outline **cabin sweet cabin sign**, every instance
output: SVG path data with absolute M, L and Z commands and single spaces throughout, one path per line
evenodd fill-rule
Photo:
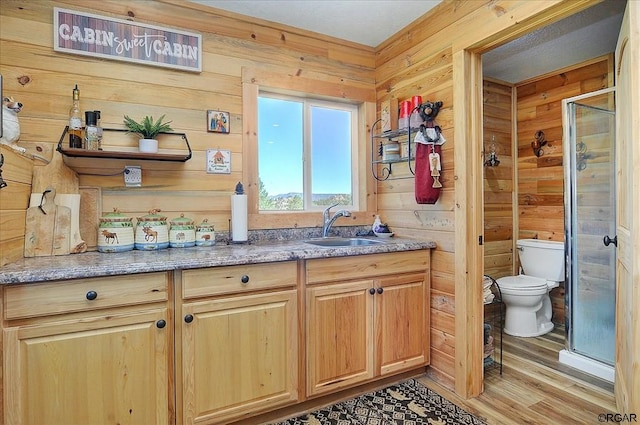
M 54 8 L 54 50 L 62 52 L 171 68 L 189 71 L 202 72 L 202 62 L 201 35 L 173 29 L 162 28 L 155 26 L 58 8 Z

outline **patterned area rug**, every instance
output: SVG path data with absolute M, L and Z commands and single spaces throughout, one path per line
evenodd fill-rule
M 277 425 L 435 425 L 453 425 L 474 424 L 487 425 L 484 421 L 467 412 L 415 380 L 411 379 L 407 381 L 339 403 L 326 407 L 304 415 L 281 422 Z

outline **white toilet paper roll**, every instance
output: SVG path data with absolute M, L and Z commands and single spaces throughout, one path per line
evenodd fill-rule
M 246 242 L 248 239 L 248 222 L 247 195 L 244 194 L 240 195 L 231 195 L 231 218 L 232 240 L 234 242 Z

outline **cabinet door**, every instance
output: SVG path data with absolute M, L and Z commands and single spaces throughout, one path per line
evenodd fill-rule
M 172 333 L 167 323 L 168 311 L 163 308 L 141 313 L 93 317 L 69 321 L 4 328 L 4 367 L 5 423 L 15 425 L 30 425 L 63 424 L 67 425 L 106 424 L 169 424 L 170 376 L 173 367 L 169 353 Z
M 426 277 L 424 273 L 376 279 L 375 283 L 376 293 L 375 299 L 376 331 L 376 370 L 381 375 L 386 375 L 428 364 L 429 360 L 429 286 L 426 282 Z
M 250 416 L 255 412 L 298 401 L 298 353 L 297 292 L 292 290 L 252 295 L 183 304 L 182 312 L 182 342 L 183 424 L 206 423 L 228 423 L 232 417 Z
M 308 368 L 307 391 L 309 395 L 323 394 L 373 378 L 373 316 L 374 296 L 369 292 L 373 287 L 373 280 L 362 280 L 341 284 L 333 284 L 307 288 L 307 350 Z

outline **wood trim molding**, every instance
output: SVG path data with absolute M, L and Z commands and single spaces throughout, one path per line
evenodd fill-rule
M 357 176 L 353 176 L 358 183 L 356 187 L 358 199 L 359 211 L 353 212 L 349 222 L 342 223 L 352 225 L 363 225 L 371 222 L 375 213 L 377 204 L 376 200 L 375 181 L 368 171 L 370 168 L 368 162 L 371 157 L 371 149 L 369 141 L 371 126 L 375 119 L 375 89 L 374 84 L 367 88 L 347 86 L 342 82 L 331 81 L 331 76 L 324 81 L 283 72 L 265 71 L 254 68 L 244 67 L 242 71 L 243 113 L 243 181 L 248 197 L 249 229 L 267 229 L 297 227 L 314 227 L 322 224 L 317 212 L 304 212 L 294 213 L 280 212 L 269 214 L 259 213 L 258 198 L 258 147 L 257 106 L 260 87 L 264 87 L 298 95 L 302 93 L 359 103 L 358 124 L 359 128 Z
M 482 112 L 482 75 L 480 55 L 464 51 L 460 51 L 453 54 L 454 82 L 454 105 L 461 105 L 460 112 L 454 115 L 454 127 L 462 130 L 456 133 L 454 153 L 456 174 L 455 178 L 455 222 L 461 224 L 460 230 L 455 232 L 455 254 L 456 258 L 455 279 L 455 331 L 456 339 L 455 362 L 455 393 L 467 398 L 477 396 L 482 390 L 482 324 L 483 318 L 481 285 L 483 269 L 483 247 L 479 244 L 478 237 L 483 234 L 483 206 L 482 133 L 483 129 Z

